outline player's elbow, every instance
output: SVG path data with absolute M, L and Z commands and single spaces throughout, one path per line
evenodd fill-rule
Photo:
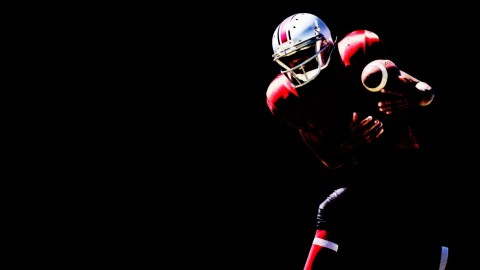
M 434 96 L 434 92 L 431 86 L 424 82 L 420 81 L 419 81 L 415 86 L 419 95 L 419 100 L 418 104 L 421 106 L 426 106 L 432 103 L 433 100 L 435 95 Z

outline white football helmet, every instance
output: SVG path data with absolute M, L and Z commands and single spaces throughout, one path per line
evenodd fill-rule
M 327 67 L 329 63 L 331 54 L 335 47 L 330 31 L 326 24 L 317 16 L 307 13 L 297 13 L 286 18 L 281 24 L 277 26 L 272 38 L 273 60 L 281 66 L 282 70 L 281 72 L 286 74 L 295 87 L 299 87 L 304 85 L 311 81 L 319 74 L 321 70 Z

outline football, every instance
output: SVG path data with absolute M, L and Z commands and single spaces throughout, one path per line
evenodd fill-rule
M 369 91 L 374 92 L 378 92 L 386 86 L 389 79 L 398 77 L 400 75 L 400 71 L 398 67 L 391 60 L 385 59 L 378 59 L 372 61 L 365 66 L 362 72 L 361 76 L 361 80 L 364 87 Z

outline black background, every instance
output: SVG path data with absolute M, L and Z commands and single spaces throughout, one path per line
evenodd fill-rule
M 116 251 L 103 253 L 107 261 L 123 264 L 175 265 L 177 269 L 207 268 L 216 269 L 302 269 L 314 234 L 317 207 L 325 191 L 320 188 L 329 182 L 327 174 L 295 134 L 275 120 L 266 107 L 265 94 L 267 87 L 279 70 L 272 60 L 271 37 L 277 25 L 285 18 L 297 12 L 310 12 L 322 18 L 335 36 L 342 37 L 354 29 L 368 29 L 378 33 L 393 53 L 392 59 L 398 66 L 435 87 L 436 99 L 429 109 L 427 123 L 420 132 L 433 163 L 438 165 L 428 181 L 448 184 L 449 193 L 446 218 L 454 231 L 462 231 L 455 241 L 465 242 L 473 225 L 475 193 L 471 186 L 475 183 L 478 142 L 476 135 L 475 64 L 471 63 L 475 49 L 467 17 L 452 17 L 469 7 L 421 7 L 407 3 L 378 4 L 316 3 L 309 1 L 296 1 L 287 5 L 238 2 L 215 4 L 200 2 L 188 5 L 188 13 L 184 7 L 160 10 L 151 6 L 121 7 L 122 12 L 113 12 L 99 32 L 102 39 L 114 40 L 101 49 L 107 56 L 102 60 L 113 66 L 104 85 L 108 92 L 100 101 L 102 113 L 96 116 L 94 129 L 88 133 L 91 161 L 101 172 L 93 192 L 98 201 L 87 216 L 99 225 L 93 229 L 99 243 L 95 248 Z

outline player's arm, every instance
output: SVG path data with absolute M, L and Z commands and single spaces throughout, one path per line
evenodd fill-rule
M 390 54 L 383 42 L 377 34 L 368 30 L 355 30 L 344 37 L 338 44 L 338 50 L 345 67 L 359 71 L 372 61 L 379 59 L 389 59 Z M 394 85 L 396 89 L 389 88 L 387 87 L 380 91 L 384 94 L 379 104 L 379 110 L 388 114 L 396 111 L 400 111 L 413 106 L 426 106 L 430 104 L 434 97 L 432 87 L 428 84 L 417 79 L 401 69 L 398 78 L 397 83 L 386 86 Z
M 407 90 L 411 92 L 410 96 L 413 102 L 421 106 L 427 106 L 433 101 L 434 97 L 434 90 L 430 85 L 425 82 L 421 81 L 414 77 L 404 71 L 400 70 L 401 74 L 398 78 L 406 84 Z
M 434 90 L 430 85 L 412 76 L 404 71 L 400 70 L 400 74 L 394 84 L 388 84 L 385 88 L 380 91 L 381 95 L 378 104 L 379 111 L 389 114 L 397 112 L 400 112 L 413 107 L 423 106 L 427 106 L 431 104 L 434 98 Z
M 361 120 L 359 119 L 358 114 L 354 112 L 350 126 L 350 133 L 345 135 L 344 139 L 338 140 L 324 136 L 321 131 L 315 128 L 304 127 L 299 129 L 301 136 L 305 143 L 313 152 L 320 161 L 329 169 L 336 169 L 344 167 L 355 162 L 355 152 L 364 146 L 374 141 L 380 137 L 383 132 L 383 123 L 371 116 L 369 116 Z

